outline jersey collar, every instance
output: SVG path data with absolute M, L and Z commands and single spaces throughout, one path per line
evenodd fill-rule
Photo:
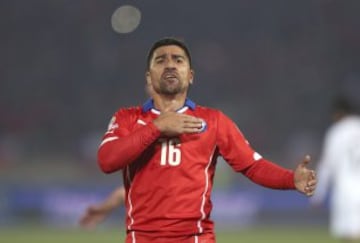
M 142 109 L 142 110 L 144 113 L 150 111 L 150 110 L 154 112 L 155 113 L 160 114 L 160 111 L 158 110 L 154 107 L 154 103 L 153 99 L 149 99 L 143 104 Z M 180 113 L 181 113 L 185 111 L 189 108 L 192 110 L 194 110 L 197 104 L 188 98 L 187 97 L 184 104 L 185 105 L 176 111 Z

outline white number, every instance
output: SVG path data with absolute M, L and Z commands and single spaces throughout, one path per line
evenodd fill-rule
M 177 166 L 180 164 L 181 160 L 181 151 L 179 147 L 180 147 L 180 140 L 176 138 L 175 138 L 167 140 L 168 139 L 162 139 L 160 140 L 161 144 L 161 160 L 159 164 L 164 165 L 168 164 L 172 166 Z

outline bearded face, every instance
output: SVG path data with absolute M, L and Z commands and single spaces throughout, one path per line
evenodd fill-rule
M 155 92 L 159 94 L 168 95 L 174 95 L 184 93 L 186 93 L 192 81 L 193 76 L 193 72 L 190 67 L 189 61 L 184 51 L 179 47 L 175 45 L 166 46 L 160 47 L 156 49 L 151 60 L 149 69 L 147 74 L 147 78 L 148 84 L 150 84 Z

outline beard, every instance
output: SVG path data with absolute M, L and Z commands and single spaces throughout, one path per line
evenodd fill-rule
M 169 80 L 161 80 L 159 86 L 154 90 L 160 94 L 167 95 L 174 95 L 186 92 L 187 88 L 180 80 L 173 81 Z

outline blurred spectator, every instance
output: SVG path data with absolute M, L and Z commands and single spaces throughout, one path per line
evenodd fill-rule
M 360 116 L 355 113 L 355 108 L 345 99 L 341 97 L 334 101 L 333 108 L 333 117 L 334 123 L 328 130 L 325 137 L 323 151 L 318 167 L 318 176 L 319 180 L 317 188 L 311 202 L 316 205 L 324 202 L 328 189 L 332 192 L 330 200 L 330 230 L 333 236 L 347 242 L 360 242 L 360 191 L 358 187 L 360 184 Z

